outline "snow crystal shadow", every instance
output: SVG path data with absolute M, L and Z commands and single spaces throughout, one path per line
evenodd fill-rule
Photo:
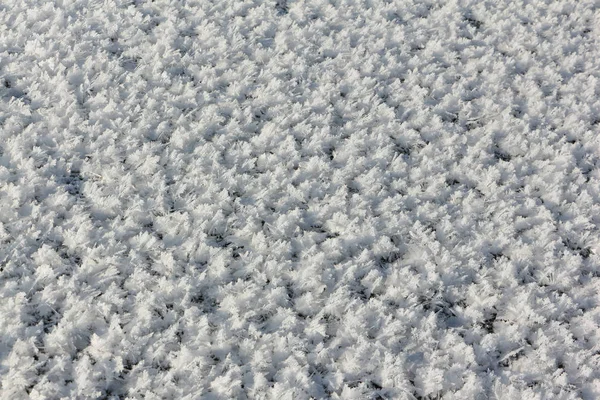
M 19 99 L 23 101 L 27 105 L 31 104 L 31 99 L 26 92 L 17 88 L 14 82 L 14 78 L 4 77 L 2 86 L 0 89 L 0 98 L 6 99 L 6 101 L 10 101 L 12 99 Z
M 67 175 L 59 179 L 58 182 L 59 184 L 63 185 L 66 190 L 70 195 L 80 199 L 84 197 L 83 191 L 83 187 L 84 179 L 81 175 L 80 170 L 71 170 Z
M 277 14 L 281 16 L 284 15 L 288 14 L 289 10 L 287 0 L 279 0 L 276 2 L 275 9 L 277 10 Z

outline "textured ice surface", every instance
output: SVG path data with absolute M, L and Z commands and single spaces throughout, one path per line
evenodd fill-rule
M 9 0 L 0 3 L 0 399 L 508 399 L 596 399 L 600 397 L 600 1 L 531 1 L 234 0 L 159 1 Z

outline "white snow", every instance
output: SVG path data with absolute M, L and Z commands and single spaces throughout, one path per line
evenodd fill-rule
M 0 3 L 0 399 L 508 399 L 600 399 L 600 2 L 596 0 L 216 0 L 56 0 L 10 0 Z

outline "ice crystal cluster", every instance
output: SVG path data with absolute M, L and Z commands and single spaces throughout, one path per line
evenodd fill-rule
M 600 2 L 596 0 L 137 0 L 7 0 L 0 2 L 0 399 L 210 399 L 407 399 L 600 399 Z

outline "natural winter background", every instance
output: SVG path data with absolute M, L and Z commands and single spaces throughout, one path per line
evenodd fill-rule
M 600 0 L 443 1 L 381 0 L 244 1 L 6 0 L 0 4 L 0 399 L 600 399 Z

